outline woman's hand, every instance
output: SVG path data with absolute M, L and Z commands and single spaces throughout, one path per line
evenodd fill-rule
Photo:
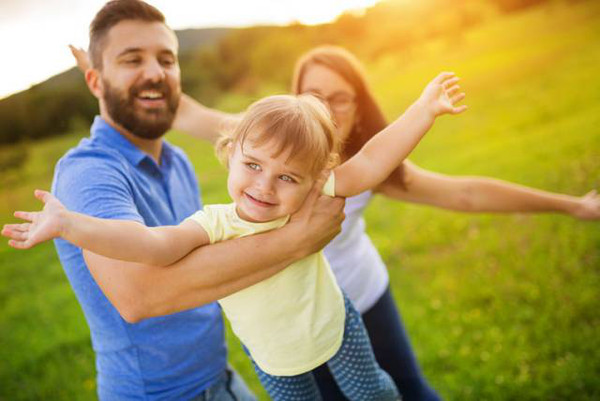
M 574 217 L 583 220 L 596 220 L 600 219 L 600 196 L 595 189 L 580 198 L 577 206 L 573 208 L 570 214 Z
M 456 84 L 460 79 L 451 72 L 444 72 L 439 75 L 427 85 L 417 102 L 419 103 L 432 113 L 434 117 L 446 114 L 458 114 L 463 112 L 467 109 L 467 105 L 456 106 L 457 103 L 464 99 L 466 93 L 460 92 L 460 86 Z
M 87 52 L 81 48 L 78 48 L 72 45 L 69 45 L 69 48 L 72 54 L 76 60 L 77 65 L 80 70 L 85 73 L 85 71 L 91 67 Z
M 64 226 L 64 216 L 67 211 L 60 201 L 48 192 L 40 190 L 35 190 L 35 197 L 45 203 L 43 210 L 39 212 L 29 212 L 19 211 L 14 213 L 14 217 L 29 221 L 29 223 L 13 224 L 8 224 L 3 227 L 1 234 L 11 239 L 8 244 L 12 247 L 19 249 L 28 249 L 38 244 L 60 236 Z

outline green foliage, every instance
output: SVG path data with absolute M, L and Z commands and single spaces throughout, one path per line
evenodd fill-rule
M 594 400 L 600 398 L 600 342 L 599 338 L 600 238 L 599 222 L 581 222 L 561 215 L 466 215 L 376 198 L 367 213 L 368 230 L 389 267 L 392 288 L 425 374 L 445 399 L 476 400 Z M 568 6 L 558 2 L 522 13 L 491 17 L 478 26 L 463 32 L 459 41 L 437 36 L 405 51 L 387 51 L 369 55 L 367 68 L 376 93 L 389 117 L 398 116 L 437 72 L 449 68 L 461 75 L 470 110 L 462 116 L 441 118 L 413 155 L 411 160 L 426 168 L 448 174 L 488 175 L 544 189 L 580 195 L 599 185 L 600 151 L 600 80 L 596 74 L 600 60 L 600 7 L 591 1 Z M 1 245 L 0 257 L 0 400 L 52 400 L 95 399 L 94 362 L 86 323 L 50 244 L 23 253 Z M 25 151 L 10 147 L 0 149 L 0 155 L 25 152 L 18 168 L 7 169 L 0 183 L 0 224 L 14 220 L 10 215 L 13 210 L 40 207 L 31 194 L 36 187 L 49 188 L 54 162 L 86 132 L 82 131 L 29 144 Z M 225 171 L 214 158 L 211 146 L 174 132 L 168 139 L 185 149 L 195 165 L 205 203 L 227 202 Z M 212 100 L 212 104 L 227 111 L 239 111 L 258 96 L 286 90 L 284 78 L 268 81 L 268 66 L 279 61 L 265 53 L 261 73 L 254 74 L 252 90 L 239 90 L 236 81 L 222 81 L 233 90 Z M 230 360 L 262 399 L 267 399 L 238 343 L 229 330 Z M 249 66 L 262 62 L 249 51 L 239 65 Z M 294 46 L 311 46 L 318 38 L 301 35 Z M 273 38 L 273 46 L 284 46 L 286 38 Z M 265 33 L 257 28 L 255 41 Z M 222 57 L 216 48 L 214 61 Z M 312 28 L 291 28 L 313 32 Z M 324 36 L 329 28 L 321 27 Z
M 90 119 L 97 111 L 97 101 L 88 92 L 80 73 L 72 69 L 30 89 L 0 101 L 0 144 L 37 139 L 69 132 L 71 122 L 76 119 Z
M 300 54 L 317 44 L 337 44 L 345 46 L 365 60 L 372 59 L 388 52 L 407 52 L 423 40 L 444 35 L 451 38 L 459 37 L 462 31 L 488 18 L 495 8 L 491 0 L 484 2 L 454 2 L 450 0 L 425 0 L 417 3 L 390 1 L 377 4 L 362 15 L 344 14 L 334 23 L 310 27 L 297 24 L 281 27 L 268 26 L 239 29 L 190 29 L 177 32 L 180 43 L 180 59 L 183 89 L 206 105 L 213 106 L 223 97 L 233 92 L 249 96 L 256 95 L 266 83 L 287 88 L 295 61 Z M 97 100 L 90 95 L 79 70 L 71 69 L 25 91 L 0 100 L 0 145 L 68 133 L 73 121 L 90 120 L 97 112 Z

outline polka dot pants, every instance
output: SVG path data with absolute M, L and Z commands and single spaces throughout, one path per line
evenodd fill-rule
M 339 350 L 327 363 L 328 367 L 344 395 L 351 401 L 378 401 L 399 400 L 400 397 L 394 383 L 388 374 L 379 367 L 375 359 L 368 336 L 360 315 L 351 303 L 348 298 L 344 296 L 345 300 L 346 316 L 343 342 Z M 263 386 L 274 401 L 318 401 L 322 399 L 315 380 L 311 372 L 306 373 L 295 376 L 275 376 L 265 373 L 253 362 L 254 367 Z

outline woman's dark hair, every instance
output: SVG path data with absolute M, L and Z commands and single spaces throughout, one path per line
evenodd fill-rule
M 344 144 L 341 153 L 344 158 L 349 158 L 355 154 L 376 134 L 384 129 L 388 123 L 373 96 L 367 83 L 366 76 L 360 63 L 354 55 L 341 47 L 333 46 L 319 46 L 306 53 L 297 61 L 292 82 L 292 91 L 296 94 L 300 93 L 305 73 L 311 65 L 319 65 L 324 66 L 340 76 L 353 87 L 356 93 L 356 106 L 357 120 Z M 403 165 L 402 165 L 389 176 L 388 180 L 392 180 L 404 187 Z

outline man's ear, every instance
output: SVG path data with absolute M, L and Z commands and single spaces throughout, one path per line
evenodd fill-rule
M 103 84 L 102 80 L 100 76 L 100 72 L 94 68 L 90 68 L 85 71 L 85 77 L 86 83 L 90 91 L 96 98 L 101 99 L 104 91 Z

